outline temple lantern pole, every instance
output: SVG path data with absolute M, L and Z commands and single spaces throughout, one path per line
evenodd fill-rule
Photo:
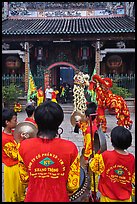
M 95 66 L 96 72 L 99 76 L 100 74 L 100 64 L 101 58 L 100 53 L 100 49 L 103 45 L 102 41 L 101 43 L 100 40 L 97 40 L 96 42 L 91 45 L 94 47 L 95 47 Z
M 29 77 L 30 63 L 30 49 L 32 46 L 33 45 L 29 44 L 29 42 L 24 42 L 26 43 L 20 43 L 20 45 L 24 48 L 25 52 L 25 91 L 26 95 L 28 91 L 28 81 Z

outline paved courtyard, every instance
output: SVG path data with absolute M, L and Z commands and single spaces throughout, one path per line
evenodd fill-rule
M 78 134 L 73 132 L 74 128 L 71 124 L 70 121 L 70 113 L 66 113 L 64 119 L 63 123 L 61 125 L 62 129 L 63 127 L 63 132 L 61 136 L 61 138 L 65 138 L 65 139 L 73 141 L 77 146 L 80 154 L 83 146 L 83 137 L 81 132 Z M 115 115 L 106 115 L 108 129 L 106 134 L 107 148 L 108 149 L 113 149 L 112 145 L 111 144 L 110 137 L 110 133 L 114 126 L 115 127 L 117 125 L 116 122 L 117 121 Z M 132 144 L 130 148 L 127 150 L 131 153 L 135 155 L 135 114 L 133 113 L 131 113 L 131 118 L 133 121 L 133 125 L 131 131 L 133 138 Z M 26 119 L 26 113 L 24 112 L 22 112 L 18 114 L 18 122 L 24 121 L 25 117 Z M 3 165 L 2 167 L 2 190 L 3 192 Z M 4 196 L 3 196 L 2 197 L 2 202 L 4 202 Z M 2 195 L 4 194 L 2 192 Z

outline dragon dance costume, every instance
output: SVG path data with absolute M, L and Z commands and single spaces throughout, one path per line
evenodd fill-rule
M 122 97 L 112 93 L 113 92 L 109 89 L 111 88 L 113 84 L 111 79 L 109 78 L 101 78 L 99 75 L 95 74 L 92 78 L 95 84 L 94 87 L 95 85 L 96 98 L 98 106 L 97 111 L 98 115 L 97 116 L 97 123 L 100 124 L 101 124 L 103 132 L 106 132 L 107 128 L 106 121 L 105 113 L 105 109 L 114 109 L 116 114 L 117 122 L 118 125 L 120 126 L 124 126 L 127 128 L 131 126 L 133 122 L 132 121 L 130 118 L 130 115 L 129 110 L 126 104 L 126 103 Z
M 2 134 L 2 162 L 4 165 L 4 190 L 5 202 L 19 202 L 24 201 L 25 195 L 25 186 L 20 183 L 19 175 L 18 158 L 18 146 L 13 137 L 13 134 L 8 134 L 3 131 Z
M 51 140 L 47 139 L 39 138 L 30 138 L 32 139 L 22 141 L 19 150 L 19 162 L 20 176 L 21 182 L 28 185 L 28 187 L 26 195 L 25 202 L 34 202 L 32 201 L 39 202 L 69 202 L 69 194 L 73 193 L 79 188 L 80 182 L 80 158 L 77 147 L 70 141 L 65 140 L 60 138 L 55 138 Z M 61 150 L 60 148 L 61 145 Z
M 100 177 L 98 187 L 99 192 L 100 191 L 101 195 L 100 202 L 133 202 L 131 201 L 132 189 L 132 184 L 135 184 L 135 161 L 134 156 L 130 153 L 127 154 L 129 155 L 123 155 L 119 153 L 114 150 L 108 151 L 106 151 L 101 154 L 96 154 L 89 164 L 90 168 L 94 172 L 101 176 Z

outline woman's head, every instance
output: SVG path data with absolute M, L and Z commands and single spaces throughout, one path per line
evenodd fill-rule
M 122 126 L 116 126 L 116 127 L 112 129 L 111 134 L 111 141 L 114 148 L 120 149 L 122 150 L 127 149 L 131 146 L 132 140 L 132 136 L 130 131 L 124 127 Z
M 50 101 L 46 101 L 36 108 L 34 115 L 34 118 L 37 124 L 38 128 L 38 136 L 41 135 L 48 137 L 50 139 L 54 138 L 56 135 L 58 131 L 58 128 L 62 122 L 64 118 L 64 114 L 62 109 L 60 105 L 54 102 Z

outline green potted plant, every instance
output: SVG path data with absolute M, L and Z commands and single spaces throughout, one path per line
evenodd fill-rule
M 125 99 L 132 96 L 132 92 L 131 94 L 128 89 L 121 87 L 118 86 L 116 82 L 113 82 L 113 84 L 112 88 L 109 89 L 113 92 L 112 93 L 122 97 L 124 99 Z M 112 110 L 109 110 L 110 115 L 111 114 L 115 114 L 115 110 L 114 109 L 110 109 Z
M 132 92 L 131 94 L 128 89 L 121 87 L 118 86 L 117 83 L 113 82 L 113 85 L 111 89 L 109 89 L 113 92 L 112 93 L 120 96 L 124 99 L 132 96 Z
M 12 107 L 14 104 L 18 99 L 18 96 L 19 98 L 22 94 L 22 91 L 19 86 L 17 86 L 13 83 L 12 83 L 8 86 L 3 86 L 2 89 L 2 99 L 3 107 Z

